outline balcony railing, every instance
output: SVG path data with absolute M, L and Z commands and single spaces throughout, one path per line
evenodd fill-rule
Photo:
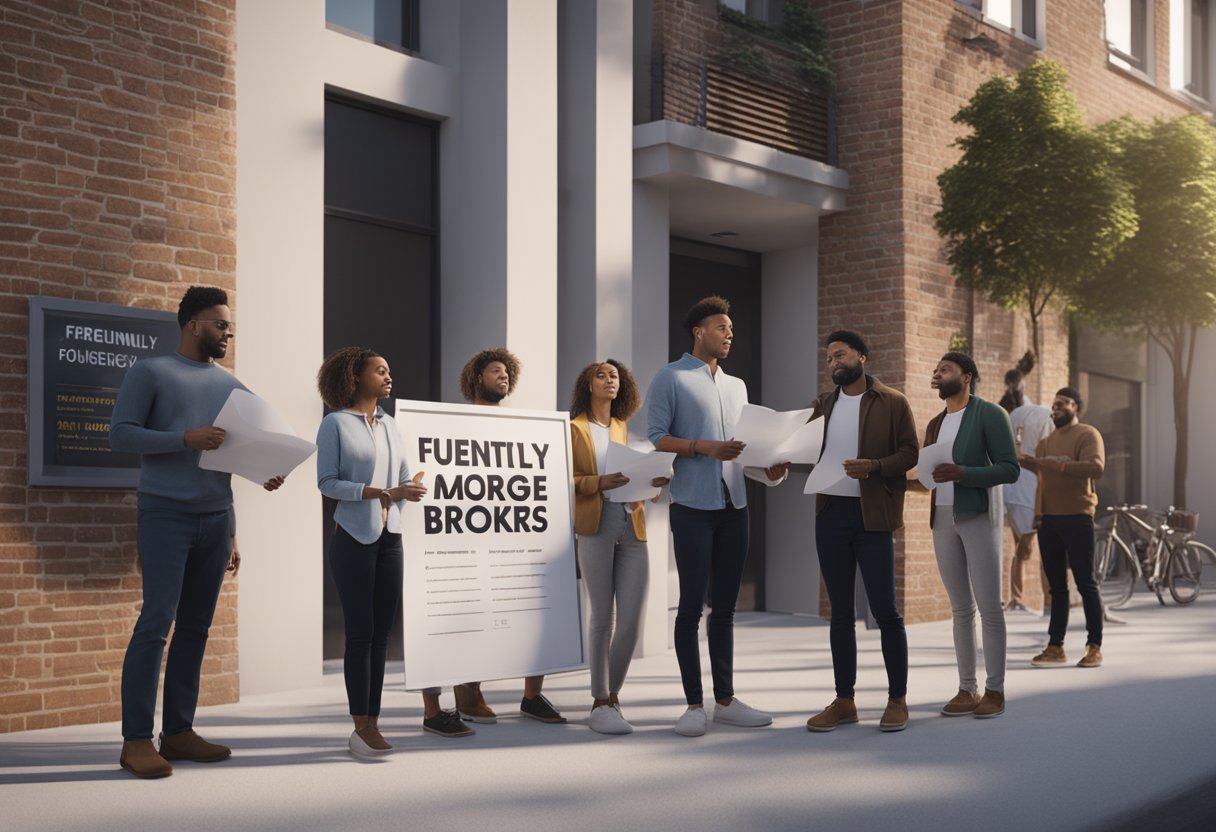
M 823 91 L 796 87 L 740 71 L 711 60 L 696 60 L 668 53 L 655 55 L 652 68 L 651 118 L 681 122 L 834 165 L 836 160 L 834 107 L 830 96 Z

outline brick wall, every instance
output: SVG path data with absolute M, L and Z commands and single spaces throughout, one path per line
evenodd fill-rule
M 122 0 L 6 0 L 0 7 L 0 732 L 118 719 L 122 657 L 140 604 L 133 492 L 26 486 L 27 297 L 41 295 L 172 310 L 188 284 L 206 284 L 235 289 L 235 171 L 234 0 L 194 0 L 186 3 Z M 226 582 L 204 666 L 203 703 L 234 702 L 238 695 L 235 581 Z
M 820 222 L 820 336 L 841 326 L 865 333 L 873 351 L 871 369 L 886 382 L 908 393 L 921 432 L 942 405 L 927 385 L 933 368 L 954 334 L 973 334 L 973 352 L 984 380 L 980 394 L 999 399 L 1004 373 L 1031 344 L 1026 313 L 997 308 L 955 285 L 932 221 L 940 200 L 935 177 L 958 158 L 951 145 L 960 128 L 949 120 L 983 81 L 995 74 L 1014 74 L 1040 56 L 1057 61 L 1070 73 L 1070 87 L 1091 122 L 1103 121 L 1128 112 L 1141 117 L 1182 115 L 1190 109 L 1168 89 L 1168 1 L 1155 2 L 1155 83 L 1145 82 L 1107 64 L 1101 4 L 1095 0 L 1054 0 L 1047 5 L 1046 49 L 1037 49 L 1016 36 L 983 23 L 947 0 L 907 0 L 897 3 L 862 0 L 813 0 L 831 35 L 838 80 L 839 165 L 850 174 L 849 209 Z M 906 618 L 913 622 L 949 617 L 949 608 L 936 568 L 928 525 L 928 497 L 912 494 L 908 500 L 905 531 L 898 535 L 900 598 Z M 1044 325 L 1044 355 L 1027 388 L 1032 398 L 1043 401 L 1068 380 L 1067 322 L 1056 309 Z M 964 45 L 961 38 L 981 33 L 995 40 L 1004 54 L 997 56 Z M 1028 603 L 1040 603 L 1037 580 L 1031 576 Z

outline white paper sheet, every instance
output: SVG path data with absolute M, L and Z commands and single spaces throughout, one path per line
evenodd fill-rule
M 936 489 L 940 484 L 933 481 L 932 475 L 933 471 L 938 465 L 946 463 L 953 463 L 953 442 L 943 443 L 939 442 L 925 447 L 920 450 L 917 466 L 917 476 L 922 485 L 931 490 Z
M 817 419 L 808 423 L 812 409 L 780 412 L 759 405 L 745 404 L 732 438 L 745 443 L 746 447 L 735 461 L 744 466 L 765 468 L 782 463 L 816 463 L 822 450 L 824 431 L 824 419 Z
M 629 478 L 630 482 L 620 487 L 603 492 L 605 500 L 616 502 L 638 502 L 654 498 L 660 491 L 650 484 L 654 478 L 671 477 L 675 453 L 652 451 L 642 451 L 611 441 L 608 446 L 604 473 L 620 473 Z
M 298 437 L 284 418 L 265 401 L 246 391 L 237 389 L 232 391 L 213 424 L 227 432 L 223 443 L 218 449 L 201 452 L 199 468 L 236 474 L 260 485 L 277 476 L 286 476 L 315 452 L 316 447 L 313 443 Z
M 828 489 L 847 478 L 843 467 L 844 457 L 837 457 L 829 450 L 813 469 L 804 486 L 804 494 L 813 494 L 822 492 Z

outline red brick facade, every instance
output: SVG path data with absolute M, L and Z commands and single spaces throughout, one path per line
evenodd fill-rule
M 172 310 L 188 284 L 210 284 L 235 290 L 235 155 L 234 0 L 200 0 L 184 3 L 119 0 L 7 0 L 0 8 L 0 732 L 118 719 L 121 662 L 140 601 L 133 492 L 26 486 L 27 297 L 41 295 Z M 204 668 L 203 703 L 234 702 L 238 695 L 235 582 L 229 580 L 221 598 Z
M 1003 393 L 1002 374 L 1031 343 L 1025 313 L 1002 310 L 956 286 L 944 259 L 942 244 L 932 225 L 940 201 L 935 177 L 958 157 L 951 145 L 960 128 L 949 120 L 985 80 L 995 74 L 1014 74 L 1041 56 L 1061 63 L 1070 75 L 1070 87 L 1091 123 L 1124 115 L 1171 117 L 1192 110 L 1168 89 L 1168 1 L 1155 1 L 1155 86 L 1109 65 L 1103 30 L 1102 5 L 1098 0 L 1054 0 L 1046 5 L 1046 48 L 1040 49 L 1003 30 L 984 23 L 948 0 L 867 3 L 856 0 L 811 0 L 831 34 L 837 77 L 839 166 L 849 173 L 848 210 L 821 221 L 819 327 L 822 335 L 837 327 L 855 328 L 869 337 L 874 373 L 909 395 L 921 431 L 942 405 L 927 385 L 933 368 L 955 333 L 972 337 L 973 354 L 985 380 L 980 393 L 995 400 Z M 928 525 L 928 499 L 911 494 L 899 543 L 900 602 L 909 623 L 949 617 L 949 607 L 937 572 Z M 1043 401 L 1068 380 L 1067 323 L 1055 312 L 1045 329 L 1043 361 L 1027 388 L 1032 398 Z M 963 38 L 984 33 L 1003 51 L 999 56 L 963 44 Z M 1041 600 L 1034 578 L 1026 601 L 1033 606 Z

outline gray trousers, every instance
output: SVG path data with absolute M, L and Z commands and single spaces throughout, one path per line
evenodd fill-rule
M 961 689 L 977 693 L 976 665 L 975 617 L 978 605 L 981 622 L 987 691 L 1003 692 L 1006 663 L 1006 627 L 1002 602 L 1002 528 L 1000 523 L 993 523 L 988 513 L 966 516 L 956 521 L 952 506 L 942 506 L 936 511 L 933 535 L 936 556 L 943 583 L 951 603 L 953 618 L 953 635 Z
M 592 694 L 595 699 L 607 699 L 610 693 L 619 693 L 625 679 L 636 645 L 648 587 L 649 565 L 646 543 L 638 540 L 634 531 L 631 517 L 624 504 L 604 501 L 599 531 L 595 535 L 578 535 L 577 555 L 590 606 L 589 655 Z

